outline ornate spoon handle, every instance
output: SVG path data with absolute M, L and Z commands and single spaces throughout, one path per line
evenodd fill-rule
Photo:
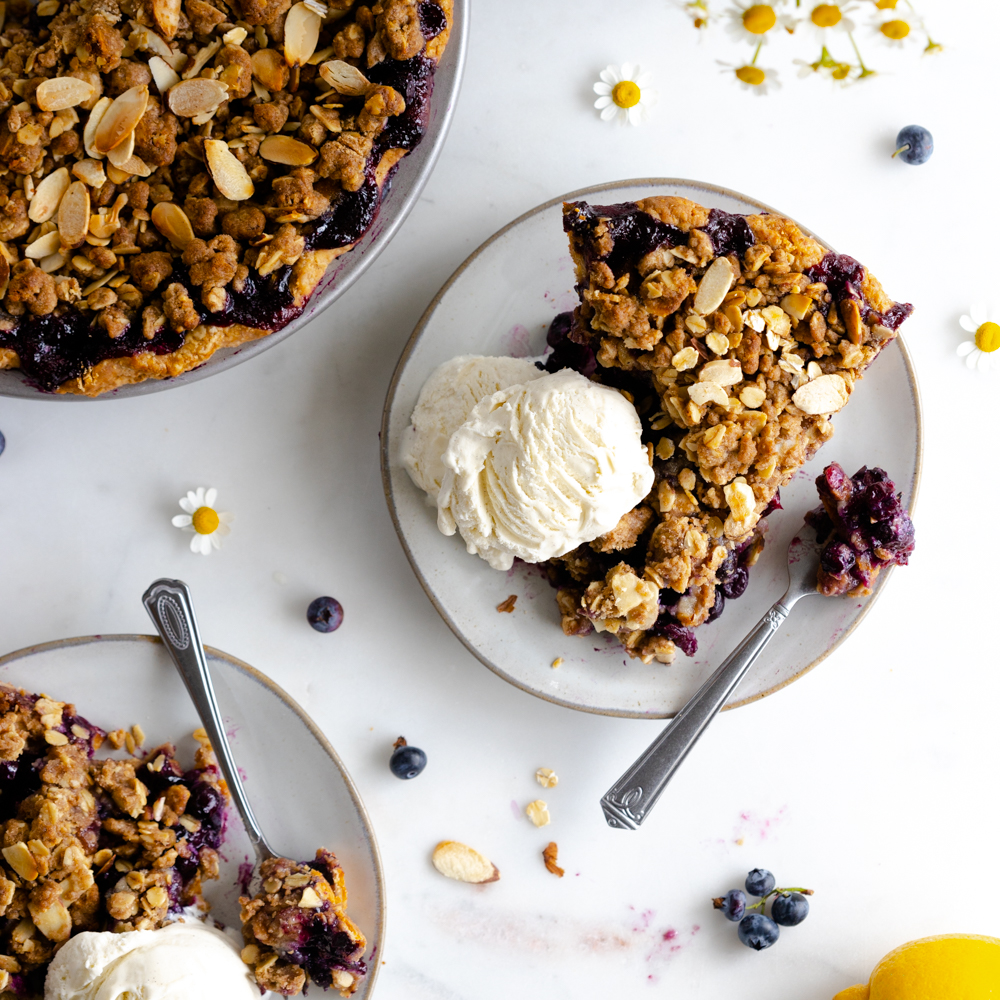
M 221 770 L 259 860 L 276 856 L 268 844 L 255 817 L 230 748 L 220 713 L 199 632 L 189 588 L 180 580 L 160 579 L 151 584 L 143 596 L 143 603 L 186 686 L 211 743 Z
M 718 668 L 647 749 L 600 800 L 608 824 L 615 828 L 636 830 L 642 824 L 677 769 L 789 614 L 792 602 L 787 595 L 773 605 L 737 648 Z

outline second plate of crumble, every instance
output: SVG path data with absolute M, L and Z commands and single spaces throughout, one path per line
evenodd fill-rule
M 387 502 L 407 557 L 431 601 L 455 634 L 479 660 L 512 684 L 554 703 L 603 715 L 672 717 L 782 591 L 786 546 L 817 502 L 816 477 L 834 461 L 850 474 L 865 467 L 884 469 L 911 511 L 921 475 L 921 412 L 914 370 L 898 330 L 913 308 L 888 296 L 871 271 L 777 211 L 745 195 L 698 182 L 653 178 L 599 185 L 552 200 L 512 222 L 473 253 L 438 293 L 413 333 L 393 377 L 382 418 L 382 468 Z M 415 407 L 442 393 L 428 378 L 457 355 L 521 359 L 519 383 L 530 361 L 573 387 L 582 375 L 628 399 L 653 473 L 634 496 L 646 496 L 614 526 L 580 536 L 536 563 L 501 557 L 459 518 L 455 537 L 456 484 L 462 474 L 460 449 L 490 430 L 478 405 L 442 457 L 456 469 L 441 491 L 403 455 Z M 891 575 L 888 568 L 873 578 L 868 595 L 818 603 L 784 632 L 734 695 L 729 708 L 765 696 L 801 676 L 843 642 L 867 613 Z M 509 389 L 499 374 L 492 407 L 529 411 L 546 378 Z M 479 481 L 466 475 L 474 495 L 503 497 L 510 489 L 496 460 Z

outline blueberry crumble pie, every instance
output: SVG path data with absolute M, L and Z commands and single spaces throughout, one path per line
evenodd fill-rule
M 0 22 L 0 368 L 19 368 L 42 391 L 95 395 L 147 378 L 170 378 L 204 363 L 214 352 L 279 330 L 300 312 L 332 260 L 351 249 L 372 224 L 392 172 L 425 133 L 435 67 L 444 51 L 452 24 L 452 0 L 74 0 L 8 0 Z
M 61 944 L 78 932 L 151 930 L 162 926 L 200 898 L 204 880 L 217 879 L 227 796 L 207 740 L 200 744 L 192 770 L 181 767 L 172 745 L 164 744 L 144 753 L 136 748 L 135 735 L 119 730 L 108 734 L 76 714 L 75 706 L 0 685 L 0 966 L 0 990 L 23 996 L 40 995 L 46 967 Z M 127 759 L 98 759 L 94 753 L 106 742 L 115 750 L 126 745 L 136 753 Z
M 554 320 L 547 337 L 553 350 L 544 364 L 550 373 L 569 367 L 623 393 L 636 406 L 655 479 L 651 493 L 608 533 L 546 563 L 566 633 L 613 632 L 632 658 L 669 663 L 678 647 L 691 656 L 697 648 L 694 628 L 720 615 L 726 600 L 740 596 L 764 541 L 765 517 L 780 506 L 779 490 L 833 433 L 830 417 L 847 403 L 855 384 L 913 309 L 889 298 L 869 270 L 849 256 L 830 253 L 789 220 L 775 215 L 731 215 L 678 197 L 657 197 L 607 207 L 572 202 L 564 205 L 564 224 L 576 270 L 580 306 Z M 889 502 L 893 489 L 869 471 L 855 486 L 857 507 L 880 503 L 876 526 L 860 528 L 838 508 L 828 516 L 856 557 L 849 567 L 846 551 L 830 583 L 855 594 L 906 547 L 898 506 Z M 840 485 L 830 496 L 851 504 Z
M 831 463 L 816 480 L 822 505 L 806 515 L 806 523 L 813 527 L 822 546 L 817 589 L 826 596 L 865 596 L 871 593 L 879 572 L 887 566 L 906 565 L 915 543 L 914 526 L 893 484 L 883 469 L 862 467 L 854 476 L 848 476 L 837 463 Z

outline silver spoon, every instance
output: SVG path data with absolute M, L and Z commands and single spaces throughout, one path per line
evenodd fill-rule
M 258 865 L 269 858 L 281 857 L 268 844 L 250 805 L 225 732 L 200 636 L 189 589 L 185 583 L 179 580 L 161 579 L 152 583 L 143 596 L 143 603 L 186 686 L 213 749 L 221 771 L 253 846 Z
M 608 826 L 635 831 L 645 820 L 670 780 L 715 717 L 801 598 L 816 593 L 819 546 L 811 529 L 805 527 L 791 541 L 788 551 L 789 584 L 785 593 L 766 613 L 740 644 L 718 668 L 645 751 L 600 800 Z

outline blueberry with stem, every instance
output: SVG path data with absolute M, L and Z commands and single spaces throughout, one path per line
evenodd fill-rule
M 760 951 L 772 946 L 778 939 L 780 932 L 778 925 L 770 918 L 758 913 L 751 913 L 743 917 L 738 928 L 738 935 L 741 942 L 748 947 Z
M 427 762 L 426 754 L 421 749 L 408 745 L 404 737 L 400 736 L 394 743 L 394 750 L 390 759 L 390 769 L 396 777 L 405 780 L 412 779 L 421 773 L 425 767 Z
M 784 892 L 779 890 L 773 900 L 771 910 L 771 918 L 778 924 L 782 926 L 795 926 L 801 923 L 807 916 L 809 912 L 809 902 L 801 892 Z
M 769 870 L 757 868 L 748 873 L 745 884 L 746 892 L 753 896 L 760 897 L 765 897 L 774 889 L 776 882 L 774 875 Z
M 713 899 L 714 908 L 721 910 L 726 918 L 735 922 L 741 920 L 745 914 L 746 908 L 746 897 L 742 890 L 735 889 L 729 891 L 725 896 Z
M 898 157 L 904 162 L 911 165 L 919 165 L 924 163 L 930 158 L 934 148 L 933 138 L 930 132 L 924 127 L 913 125 L 909 125 L 901 129 L 896 138 L 896 148 L 892 158 Z

